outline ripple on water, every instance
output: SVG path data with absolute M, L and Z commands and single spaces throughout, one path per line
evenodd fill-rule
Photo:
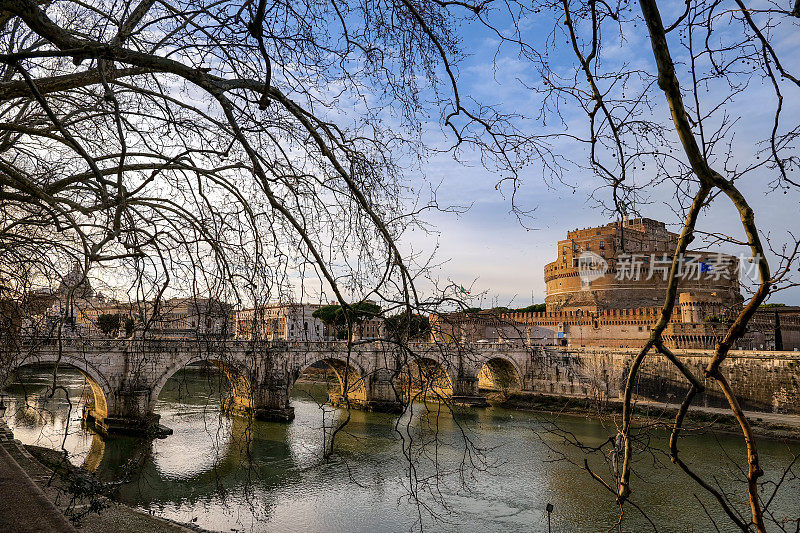
M 394 416 L 352 411 L 352 420 L 337 442 L 337 457 L 323 460 L 323 415 L 328 423 L 343 412 L 327 408 L 323 411 L 309 396 L 324 397 L 324 388 L 296 386 L 292 400 L 297 419 L 290 424 L 251 423 L 239 417 L 219 416 L 219 404 L 227 393 L 224 379 L 210 371 L 189 368 L 178 373 L 166 386 L 156 406 L 163 423 L 174 430 L 173 436 L 144 445 L 132 439 L 107 440 L 98 473 L 105 479 L 134 471 L 134 481 L 119 488 L 119 497 L 127 503 L 179 521 L 195 520 L 203 528 L 225 531 L 406 531 L 415 525 L 418 509 L 408 498 L 408 473 L 393 426 Z M 551 449 L 571 455 L 559 438 L 547 433 L 536 415 L 487 408 L 463 414 L 461 422 L 479 445 L 487 448 L 491 464 L 490 473 L 467 471 L 467 490 L 459 485 L 457 465 L 463 457 L 459 428 L 445 412 L 428 418 L 439 423 L 424 430 L 438 429 L 441 447 L 429 447 L 418 462 L 416 474 L 423 479 L 433 471 L 427 460 L 435 455 L 453 473 L 432 486 L 448 506 L 440 507 L 429 493 L 423 493 L 424 502 L 440 515 L 436 523 L 425 517 L 425 524 L 438 531 L 528 531 L 546 528 L 545 504 L 554 503 L 553 531 L 601 531 L 617 520 L 613 497 L 579 469 L 558 459 Z M 58 449 L 63 439 L 74 463 L 80 464 L 93 444 L 93 435 L 79 427 L 85 383 L 79 372 L 61 371 L 60 382 L 69 392 L 75 410 L 68 416 L 66 398 L 45 398 L 50 375 L 40 370 L 23 375 L 25 390 L 18 384 L 8 388 L 10 407 L 6 418 L 21 441 Z M 664 455 L 636 463 L 636 496 L 664 531 L 700 531 L 711 527 L 682 476 L 660 468 Z M 736 439 L 698 436 L 684 442 L 685 458 L 726 484 L 736 473 L 725 456 L 738 457 L 744 452 Z M 594 421 L 565 417 L 559 424 L 586 443 L 599 443 L 614 431 Z M 762 462 L 768 478 L 777 478 L 793 444 L 762 443 Z M 794 479 L 772 505 L 776 513 L 796 518 L 800 485 Z M 630 531 L 642 530 L 646 523 L 632 511 L 626 515 L 625 527 Z M 655 438 L 656 445 L 665 446 L 665 439 Z

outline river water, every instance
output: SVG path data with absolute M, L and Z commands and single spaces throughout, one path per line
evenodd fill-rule
M 564 416 L 555 420 L 531 413 L 491 408 L 460 411 L 456 418 L 434 406 L 417 406 L 414 414 L 399 420 L 396 416 L 353 411 L 347 427 L 335 437 L 336 454 L 330 460 L 322 457 L 331 424 L 347 413 L 321 404 L 326 396 L 325 385 L 298 384 L 291 395 L 297 418 L 290 424 L 252 422 L 219 414 L 220 398 L 226 394 L 224 379 L 210 370 L 189 366 L 172 378 L 157 401 L 162 424 L 174 429 L 174 435 L 150 442 L 126 438 L 105 440 L 80 426 L 81 412 L 88 386 L 79 372 L 61 369 L 57 381 L 61 388 L 53 399 L 44 397 L 53 376 L 44 369 L 22 369 L 17 382 L 6 388 L 8 408 L 6 421 L 23 443 L 68 450 L 70 459 L 106 481 L 124 481 L 115 492 L 118 500 L 164 517 L 218 531 L 408 531 L 420 528 L 437 531 L 547 531 L 546 504 L 553 503 L 552 532 L 595 532 L 611 529 L 620 517 L 611 494 L 579 467 L 585 456 L 568 441 L 597 446 L 616 431 L 596 420 Z M 665 457 L 666 435 L 656 432 L 650 442 L 654 452 L 639 459 L 634 467 L 633 499 L 662 531 L 713 531 L 713 519 L 721 531 L 731 531 L 732 523 Z M 736 489 L 737 508 L 746 516 L 740 472 L 729 458 L 743 458 L 743 446 L 736 438 L 706 433 L 689 436 L 681 444 L 685 459 L 725 489 Z M 777 480 L 800 445 L 774 441 L 760 442 L 765 479 Z M 800 515 L 800 481 L 788 479 L 769 506 L 775 516 L 796 521 Z M 641 514 L 628 506 L 622 522 L 622 531 L 653 530 Z M 608 462 L 592 455 L 589 465 L 603 476 L 612 476 Z M 410 450 L 415 468 L 411 473 L 403 451 L 412 435 Z M 398 423 L 407 439 L 400 439 L 396 430 Z

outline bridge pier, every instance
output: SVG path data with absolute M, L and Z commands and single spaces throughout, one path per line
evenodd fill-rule
M 265 391 L 257 396 L 259 398 L 252 400 L 232 397 L 224 401 L 221 406 L 222 411 L 229 414 L 247 417 L 251 416 L 257 420 L 275 422 L 291 422 L 294 418 L 294 408 L 289 405 L 288 396 L 280 391 L 276 390 L 272 391 Z
M 123 435 L 138 436 L 164 436 L 172 434 L 172 430 L 159 424 L 160 419 L 160 415 L 153 413 L 143 417 L 135 417 L 108 415 L 104 417 L 98 416 L 98 413 L 93 409 L 85 407 L 83 414 L 83 421 L 96 431 L 106 437 L 111 436 Z
M 402 413 L 404 409 L 404 404 L 399 398 L 392 380 L 392 372 L 385 368 L 376 370 L 370 377 L 367 392 L 367 399 L 364 406 L 365 410 L 374 412 L 395 413 Z
M 329 404 L 339 407 L 362 410 L 370 412 L 396 413 L 402 413 L 404 409 L 404 404 L 398 397 L 392 382 L 392 372 L 387 369 L 378 369 L 365 381 L 363 390 L 352 390 L 346 401 L 341 392 L 329 392 Z
M 479 394 L 479 390 L 478 383 L 479 379 L 476 373 L 467 372 L 465 369 L 461 369 L 453 384 L 453 388 L 452 401 L 454 405 L 473 407 L 485 407 L 489 405 L 487 399 Z
M 262 421 L 279 422 L 290 422 L 295 418 L 294 408 L 290 406 L 289 397 L 290 381 L 288 375 L 284 372 L 272 372 L 268 378 L 257 384 L 252 392 L 252 406 L 245 410 L 251 412 L 255 419 Z
M 172 430 L 159 424 L 160 416 L 150 409 L 150 399 L 151 391 L 147 389 L 126 390 L 115 391 L 106 401 L 106 405 L 93 404 L 84 406 L 83 419 L 85 423 L 104 436 L 128 435 L 137 436 L 153 436 L 162 437 L 172 434 Z

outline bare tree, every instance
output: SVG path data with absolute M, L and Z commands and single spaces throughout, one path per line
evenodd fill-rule
M 20 301 L 31 287 L 56 286 L 77 261 L 79 275 L 65 283 L 62 306 L 71 307 L 88 278 L 106 280 L 113 290 L 131 299 L 144 336 L 160 318 L 163 301 L 175 294 L 207 295 L 237 305 L 258 306 L 270 301 L 305 297 L 320 288 L 317 297 L 334 298 L 343 306 L 348 350 L 354 347 L 352 303 L 372 298 L 384 303 L 386 314 L 426 313 L 446 297 L 425 298 L 415 288 L 428 266 L 428 258 L 401 254 L 399 239 L 427 209 L 439 209 L 435 195 L 409 190 L 402 170 L 429 152 L 420 137 L 431 110 L 451 140 L 455 155 L 469 146 L 480 149 L 485 164 L 512 171 L 518 162 L 544 149 L 514 129 L 512 117 L 461 96 L 455 68 L 461 56 L 456 25 L 480 11 L 478 6 L 449 2 L 243 1 L 40 2 L 11 0 L 0 2 L 0 221 L 0 273 L 14 282 L 3 289 L 10 300 Z M 350 404 L 346 385 L 343 398 L 349 413 L 332 428 L 333 437 L 348 424 Z M 61 344 L 68 321 L 62 315 L 53 334 Z M 396 332 L 397 344 L 406 346 L 411 333 Z M 414 351 L 401 346 L 402 359 L 413 360 Z
M 504 6 L 510 25 L 500 26 L 487 11 L 479 17 L 489 28 L 497 28 L 501 46 L 510 46 L 532 66 L 538 78 L 529 88 L 541 97 L 540 116 L 550 123 L 574 124 L 575 111 L 586 115 L 586 128 L 568 135 L 584 144 L 590 170 L 603 184 L 593 196 L 602 210 L 620 217 L 636 213 L 636 208 L 670 196 L 668 204 L 683 221 L 673 258 L 662 313 L 649 338 L 631 364 L 624 390 L 623 414 L 618 436 L 606 442 L 622 460 L 612 482 L 590 473 L 614 493 L 621 508 L 633 492 L 631 476 L 637 429 L 632 419 L 634 392 L 644 360 L 656 352 L 669 359 L 685 376 L 688 392 L 671 427 L 670 459 L 714 499 L 738 529 L 764 531 L 768 515 L 776 527 L 788 527 L 764 511 L 772 500 L 769 485 L 758 482 L 763 473 L 752 429 L 725 374 L 725 359 L 766 297 L 796 283 L 789 274 L 797 264 L 797 235 L 767 236 L 761 231 L 746 191 L 797 193 L 798 183 L 791 177 L 800 162 L 796 154 L 797 110 L 784 96 L 797 93 L 800 84 L 789 56 L 793 49 L 783 40 L 797 30 L 798 6 L 773 2 L 749 6 L 740 0 L 686 1 L 680 12 L 664 23 L 659 7 L 672 11 L 676 4 L 642 0 L 638 3 L 558 0 Z M 705 234 L 709 243 L 725 243 L 745 248 L 757 268 L 757 278 L 743 307 L 738 309 L 703 376 L 695 376 L 666 346 L 662 336 L 675 307 L 681 258 L 690 243 Z M 707 379 L 719 385 L 739 426 L 747 451 L 745 488 L 751 517 L 742 518 L 727 494 L 681 459 L 678 443 L 686 413 Z M 723 234 L 704 231 L 699 221 L 704 213 L 721 211 L 727 202 L 735 208 L 742 223 L 739 231 Z M 747 117 L 755 106 L 773 105 L 774 119 L 758 131 L 760 124 L 749 122 Z M 644 63 L 625 50 L 646 39 L 652 46 L 652 59 Z M 549 31 L 531 34 L 522 23 L 532 19 L 552 22 Z M 777 258 L 778 265 L 770 267 L 768 256 Z M 772 90 L 765 96 L 761 81 Z
M 725 359 L 761 303 L 773 292 L 790 285 L 798 246 L 795 236 L 764 238 L 741 184 L 751 176 L 775 176 L 763 189 L 775 192 L 795 191 L 797 121 L 783 119 L 794 107 L 783 99 L 800 85 L 780 39 L 796 27 L 799 7 L 771 2 L 756 8 L 737 0 L 687 0 L 680 15 L 664 24 L 655 0 L 607 3 L 602 0 L 522 2 L 269 2 L 34 2 L 30 0 L 0 0 L 4 52 L 0 57 L 0 174 L 2 274 L 14 278 L 23 267 L 29 280 L 49 279 L 77 259 L 85 275 L 94 264 L 142 299 L 159 298 L 173 290 L 212 293 L 230 301 L 253 303 L 288 294 L 310 274 L 320 279 L 343 306 L 348 332 L 354 330 L 348 302 L 373 297 L 387 303 L 388 313 L 423 313 L 457 298 L 445 290 L 426 301 L 414 288 L 428 262 L 401 253 L 397 240 L 424 209 L 438 208 L 434 197 L 411 201 L 402 178 L 403 157 L 426 154 L 419 137 L 426 111 L 434 107 L 458 157 L 468 145 L 480 149 L 486 166 L 503 169 L 515 211 L 519 165 L 537 158 L 548 180 L 562 179 L 571 156 L 550 153 L 550 142 L 561 137 L 580 142 L 588 156 L 587 168 L 606 185 L 593 194 L 603 212 L 624 215 L 664 194 L 682 222 L 660 320 L 630 367 L 619 434 L 606 443 L 621 452 L 621 465 L 613 482 L 591 474 L 611 489 L 621 507 L 630 501 L 634 433 L 633 392 L 642 362 L 655 351 L 670 359 L 684 374 L 690 390 L 672 426 L 671 459 L 716 500 L 737 528 L 764 532 L 766 512 L 756 442 L 724 372 Z M 700 216 L 728 201 L 741 215 L 741 233 L 708 237 L 747 248 L 757 266 L 759 279 L 704 374 L 722 388 L 745 441 L 750 518 L 742 519 L 725 496 L 682 461 L 677 445 L 686 412 L 705 385 L 668 350 L 662 336 L 675 305 L 680 256 L 701 231 Z M 539 119 L 563 126 L 556 133 L 526 134 L 515 129 L 516 116 L 474 103 L 461 94 L 456 67 L 462 52 L 456 28 L 460 21 L 481 24 L 529 63 L 537 81 L 527 87 L 540 97 Z M 741 120 L 761 78 L 771 85 L 775 119 L 746 156 L 733 137 L 745 129 Z M 620 59 L 620 51 L 639 34 L 646 26 L 654 60 L 644 66 Z M 533 35 L 525 29 L 529 19 L 550 21 L 550 31 Z M 576 110 L 588 120 L 583 132 L 567 131 Z M 768 265 L 768 250 L 778 257 L 778 267 Z M 403 346 L 403 357 L 414 359 L 413 347 Z M 565 50 L 575 60 L 564 64 Z

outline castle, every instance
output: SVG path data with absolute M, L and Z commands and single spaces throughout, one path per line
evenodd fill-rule
M 567 238 L 558 242 L 558 258 L 545 266 L 544 272 L 547 295 L 545 301 L 548 311 L 586 311 L 590 312 L 657 307 L 663 304 L 667 274 L 679 236 L 667 230 L 663 222 L 645 218 L 618 221 L 594 228 L 578 229 L 568 232 Z M 686 254 L 682 266 L 684 275 L 680 276 L 679 292 L 690 292 L 698 305 L 713 305 L 717 312 L 740 305 L 738 259 L 727 254 L 693 251 Z M 606 267 L 587 277 L 585 260 L 593 258 L 605 262 Z
M 431 315 L 431 340 L 438 342 L 469 341 L 511 342 L 520 341 L 535 345 L 551 345 L 622 348 L 642 346 L 660 316 L 678 235 L 667 230 L 663 222 L 645 218 L 619 220 L 599 227 L 572 230 L 558 244 L 557 259 L 545 265 L 546 311 L 512 312 L 487 310 Z M 740 261 L 734 256 L 703 251 L 690 251 L 678 260 L 678 299 L 663 337 L 667 345 L 674 348 L 712 349 L 723 337 L 728 328 L 726 322 L 740 310 L 743 302 L 740 292 Z M 800 308 L 781 308 L 761 308 L 752 320 L 747 333 L 736 346 L 741 349 L 800 350 Z

